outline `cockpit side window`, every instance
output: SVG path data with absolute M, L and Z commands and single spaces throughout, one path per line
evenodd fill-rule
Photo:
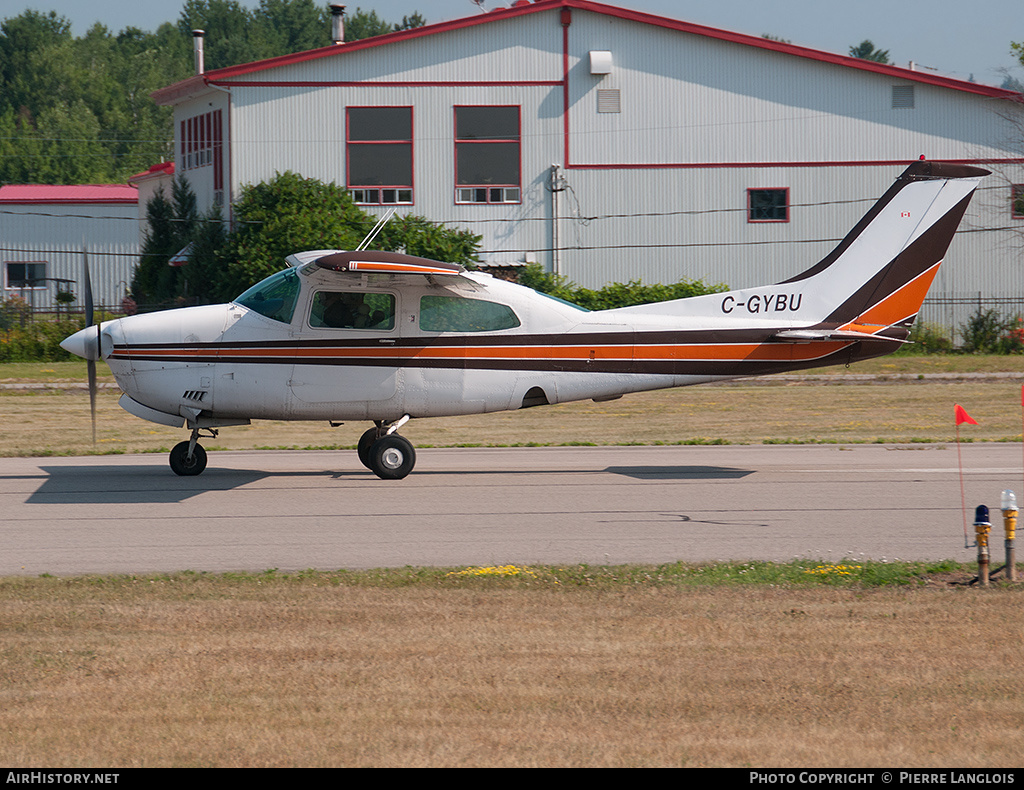
M 311 327 L 318 328 L 367 329 L 390 331 L 395 327 L 395 298 L 392 294 L 346 291 L 319 291 L 313 297 L 309 321 Z
M 420 303 L 420 328 L 425 331 L 448 332 L 477 332 L 494 331 L 519 327 L 521 322 L 511 308 L 504 304 L 483 300 L 454 297 L 428 295 L 422 297 Z
M 287 269 L 270 276 L 246 291 L 233 301 L 273 320 L 287 324 L 291 322 L 300 288 L 300 281 L 294 269 Z

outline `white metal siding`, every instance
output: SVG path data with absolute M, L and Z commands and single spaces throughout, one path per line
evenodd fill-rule
M 9 261 L 46 261 L 46 277 L 73 280 L 72 290 L 78 299 L 71 306 L 80 309 L 84 304 L 82 249 L 88 250 L 91 280 L 96 303 L 109 306 L 119 305 L 128 290 L 139 254 L 139 222 L 136 205 L 39 204 L 27 205 L 5 204 L 0 219 L 0 259 L 5 264 Z M 37 309 L 53 309 L 57 283 L 48 282 L 44 289 L 28 291 L 3 290 L 4 297 L 22 296 Z
M 954 89 L 915 83 L 915 108 L 893 109 L 891 89 L 903 79 L 574 9 L 568 33 L 568 163 L 565 159 L 562 24 L 557 10 L 438 33 L 383 46 L 360 49 L 236 77 L 230 88 L 179 104 L 177 121 L 213 100 L 229 108 L 231 196 L 242 186 L 287 170 L 345 185 L 345 107 L 350 106 L 413 106 L 415 204 L 404 210 L 481 233 L 485 260 L 498 261 L 538 260 L 551 267 L 554 229 L 549 181 L 551 164 L 561 165 L 568 189 L 559 193 L 560 271 L 578 284 L 596 288 L 610 281 L 672 282 L 688 276 L 741 288 L 789 278 L 825 255 L 893 181 L 905 163 L 923 154 L 931 159 L 982 160 L 1012 158 L 1006 102 Z M 521 106 L 522 204 L 513 205 L 461 205 L 454 203 L 454 105 L 508 104 Z M 962 228 L 985 228 L 984 232 L 959 234 L 932 291 L 939 294 L 1024 294 L 1018 254 L 1009 232 L 989 229 L 1024 222 L 1009 219 L 1009 183 L 1024 183 L 1023 169 L 1000 166 L 1006 181 L 986 180 Z M 748 223 L 747 189 L 788 188 L 792 212 L 788 223 Z M 609 75 L 590 74 L 589 51 L 610 50 L 613 66 Z M 597 90 L 619 90 L 621 112 L 598 112 Z M 277 81 L 301 84 L 271 86 L 250 84 Z

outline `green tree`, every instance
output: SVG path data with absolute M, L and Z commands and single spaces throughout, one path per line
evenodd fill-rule
M 186 299 L 184 267 L 170 266 L 168 261 L 197 237 L 201 224 L 194 193 L 186 180 L 180 174 L 172 184 L 172 194 L 170 200 L 161 189 L 147 204 L 147 227 L 140 256 L 140 262 L 135 271 L 131 288 L 132 298 L 140 305 L 172 306 Z
M 878 50 L 870 40 L 864 40 L 860 44 L 850 47 L 849 54 L 852 57 L 885 64 L 891 63 L 889 56 L 889 50 Z
M 234 227 L 216 253 L 201 263 L 213 277 L 208 293 L 212 300 L 227 301 L 284 266 L 285 257 L 295 252 L 317 249 L 355 249 L 376 223 L 376 219 L 356 206 L 346 190 L 332 183 L 326 183 L 290 172 L 276 174 L 270 181 L 244 187 L 233 209 Z M 480 237 L 467 232 L 438 225 L 421 217 L 411 216 L 391 221 L 378 238 L 377 249 L 403 249 L 411 254 L 428 255 L 437 260 L 472 264 Z
M 598 290 L 583 288 L 573 283 L 563 276 L 544 271 L 540 264 L 532 264 L 519 271 L 518 283 L 590 310 L 600 310 L 679 299 L 726 291 L 728 287 L 722 284 L 709 285 L 700 280 L 685 279 L 670 285 L 655 284 L 647 285 L 638 280 L 622 283 L 611 283 Z

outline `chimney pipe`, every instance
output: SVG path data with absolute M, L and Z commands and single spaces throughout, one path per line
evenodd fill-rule
M 339 45 L 344 44 L 344 17 L 346 5 L 333 3 L 330 5 L 332 38 L 334 45 Z
M 197 75 L 201 75 L 205 72 L 204 59 L 204 39 L 205 31 L 200 29 L 192 30 L 195 65 L 195 71 Z

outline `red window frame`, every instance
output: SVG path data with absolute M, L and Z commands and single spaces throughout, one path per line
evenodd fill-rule
M 414 205 L 415 193 L 415 145 L 414 108 L 410 105 L 355 105 L 346 107 L 346 186 L 358 205 Z M 351 161 L 352 146 L 409 146 L 409 184 L 353 184 Z M 387 137 L 376 137 L 372 139 L 353 139 L 351 131 L 351 115 L 353 110 L 380 110 L 382 109 L 406 109 L 409 114 L 409 138 Z M 407 191 L 407 200 L 398 199 Z M 371 199 L 371 193 L 376 193 L 376 199 Z M 386 199 L 393 196 L 387 193 L 394 193 L 394 199 Z
M 496 204 L 522 204 L 522 116 L 521 105 L 503 104 L 505 105 L 454 105 L 453 110 L 453 137 L 454 196 L 456 204 L 465 205 Z M 489 183 L 485 184 L 461 183 L 459 175 L 459 145 L 478 145 L 485 146 L 491 144 L 513 144 L 517 145 L 518 163 L 515 183 Z M 516 109 L 516 133 L 514 137 L 482 140 L 477 138 L 462 138 L 458 136 L 459 129 L 458 116 L 459 110 L 466 108 L 486 108 L 490 109 L 511 108 Z M 474 199 L 461 199 L 460 193 L 474 192 Z M 510 195 L 514 195 L 514 199 L 508 199 Z

